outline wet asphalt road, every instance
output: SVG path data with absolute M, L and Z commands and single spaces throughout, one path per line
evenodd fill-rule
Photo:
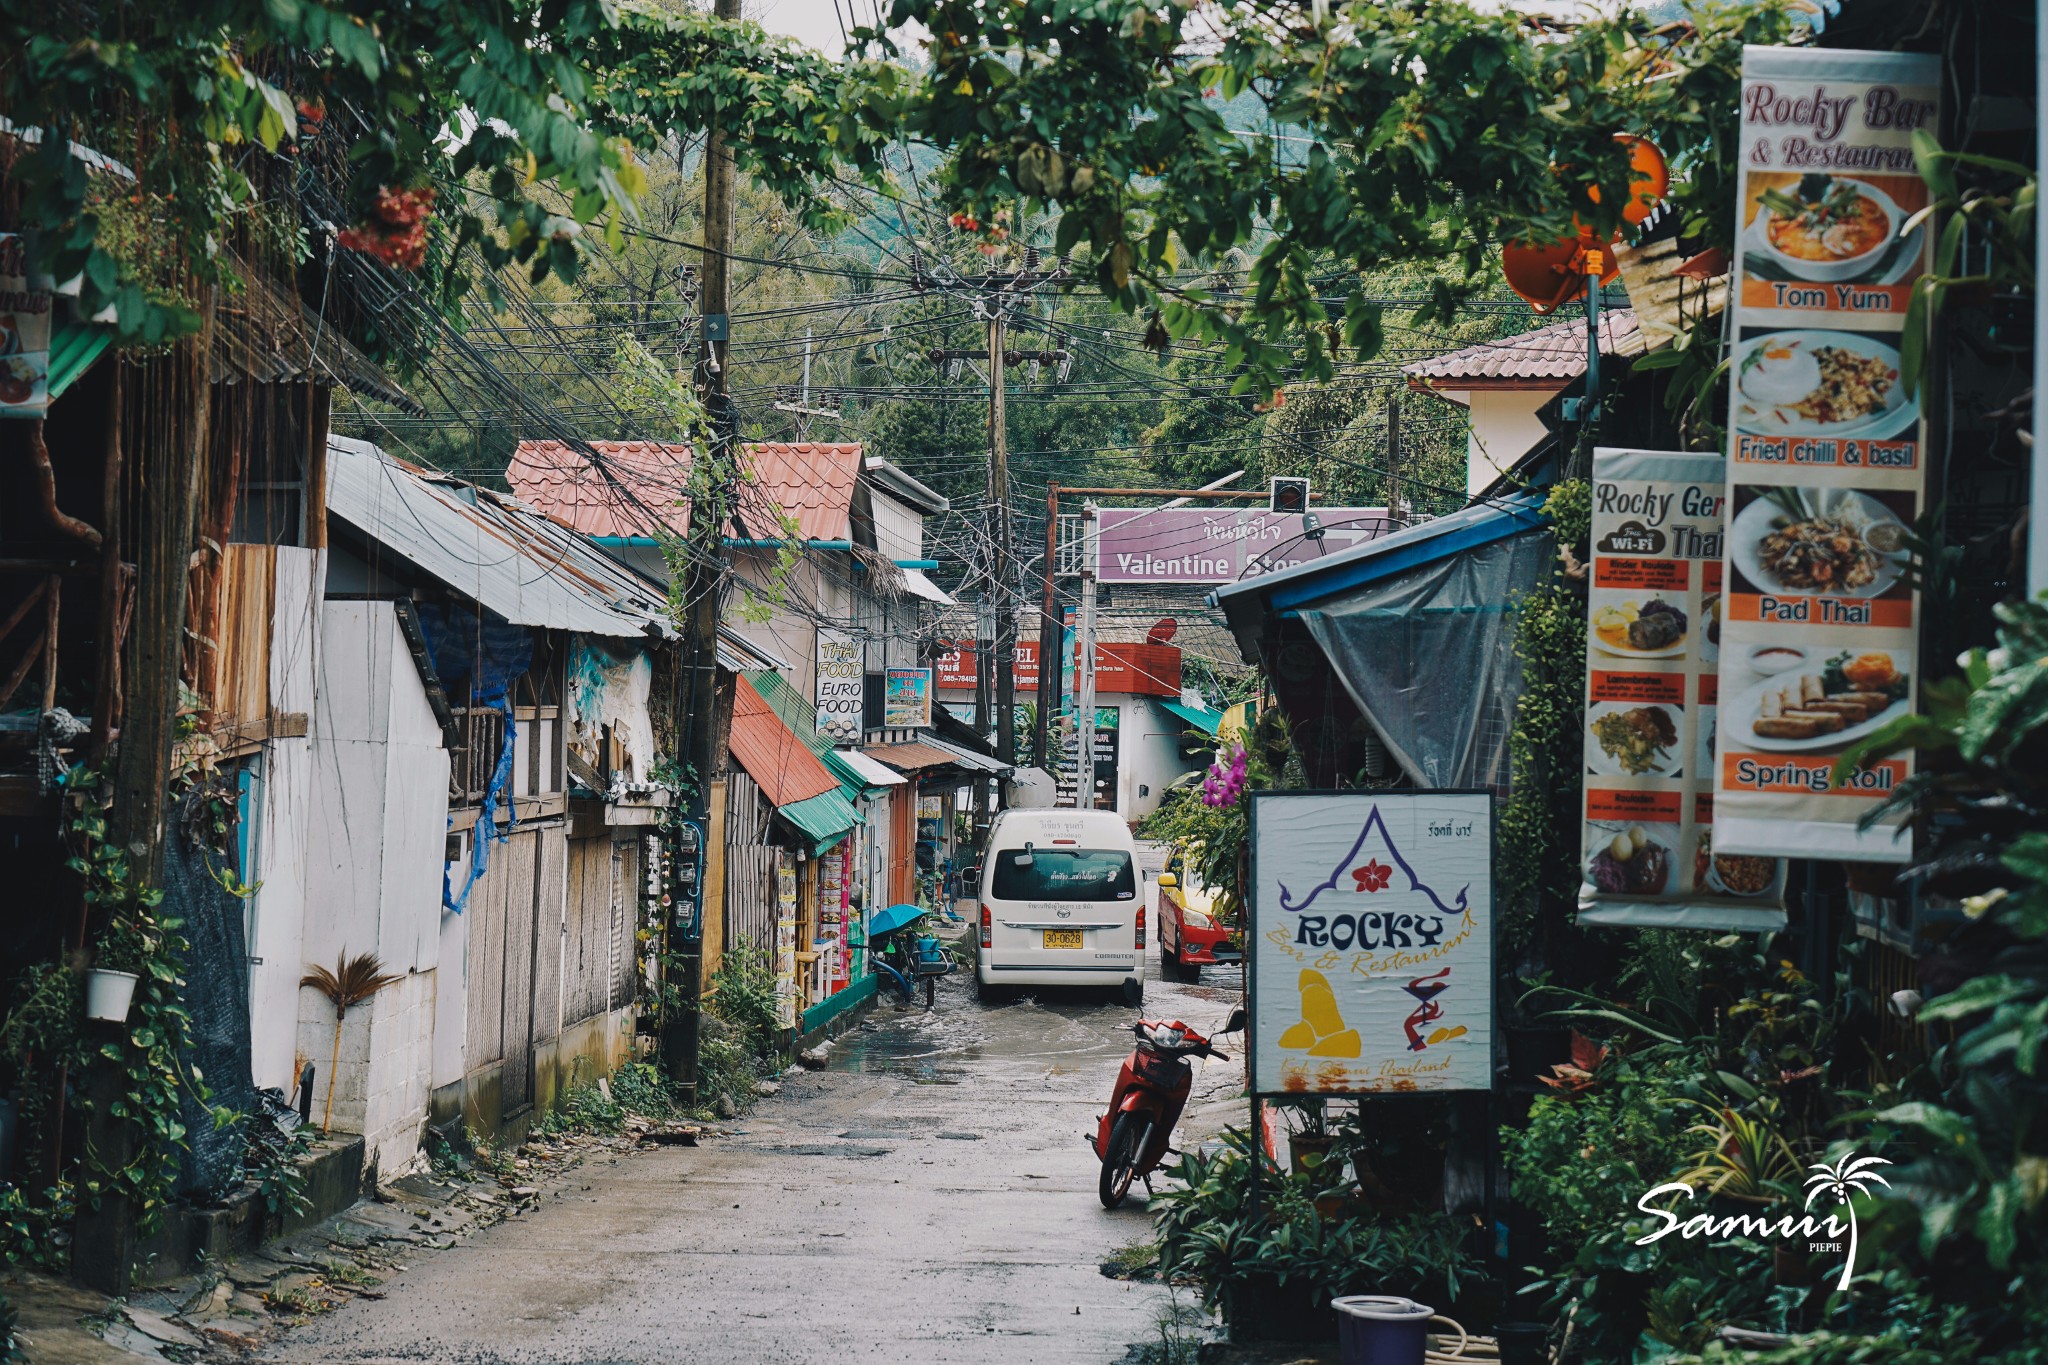
M 380 1300 L 357 1300 L 290 1333 L 264 1354 L 274 1361 L 649 1362 L 1099 1362 L 1117 1361 L 1132 1343 L 1157 1339 L 1164 1289 L 1103 1278 L 1098 1263 L 1148 1233 L 1142 1186 L 1119 1211 L 1103 1211 L 1095 1194 L 1098 1164 L 1084 1140 L 1107 1099 L 1139 1010 L 1056 992 L 995 1007 L 977 1005 L 965 973 L 942 982 L 936 1009 L 881 1007 L 832 1047 L 826 1070 L 788 1072 L 779 1091 L 704 1147 L 660 1147 L 586 1165 L 536 1211 L 412 1263 Z M 1218 1028 L 1236 996 L 1235 970 L 1190 987 L 1161 979 L 1154 960 L 1143 1014 Z M 1176 1145 L 1201 1140 L 1240 1116 L 1241 1062 L 1202 1067 Z

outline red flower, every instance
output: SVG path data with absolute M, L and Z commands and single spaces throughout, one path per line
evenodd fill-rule
M 1379 863 L 1376 858 L 1364 866 L 1353 869 L 1351 874 L 1357 883 L 1357 891 L 1361 893 L 1375 893 L 1387 888 L 1391 879 L 1392 868 Z

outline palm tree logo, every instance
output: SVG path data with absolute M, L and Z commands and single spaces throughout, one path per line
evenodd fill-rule
M 1838 1163 L 1816 1162 L 1810 1168 L 1813 1172 L 1804 1183 L 1809 1187 L 1805 1207 L 1810 1210 L 1816 1198 L 1825 1193 L 1830 1194 L 1846 1209 L 1850 1235 L 1847 1255 L 1837 1287 L 1839 1291 L 1846 1291 L 1853 1273 L 1858 1244 L 1857 1220 L 1850 1198 L 1852 1193 L 1868 1193 L 1872 1183 L 1889 1188 L 1889 1182 L 1869 1167 L 1891 1163 L 1886 1158 L 1844 1155 Z

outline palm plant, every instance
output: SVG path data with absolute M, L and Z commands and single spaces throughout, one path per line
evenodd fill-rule
M 1776 1126 L 1774 1114 L 1749 1115 L 1732 1108 L 1701 1105 L 1712 1117 L 1711 1121 L 1691 1126 L 1687 1132 L 1708 1138 L 1710 1145 L 1690 1155 L 1694 1165 L 1677 1177 L 1710 1193 L 1753 1203 L 1767 1202 L 1789 1187 L 1798 1170 L 1798 1161 L 1790 1144 Z
M 1853 1272 L 1858 1244 L 1858 1227 L 1854 1209 L 1850 1202 L 1851 1193 L 1868 1193 L 1870 1181 L 1889 1188 L 1889 1182 L 1868 1167 L 1890 1163 L 1882 1157 L 1853 1158 L 1845 1154 L 1837 1163 L 1816 1162 L 1811 1167 L 1813 1172 L 1805 1182 L 1809 1188 L 1805 1205 L 1810 1210 L 1814 1200 L 1823 1193 L 1830 1193 L 1847 1209 L 1850 1237 L 1848 1251 L 1837 1287 L 1838 1291 L 1846 1291 Z
M 311 965 L 299 985 L 320 990 L 333 1004 L 335 1011 L 334 1041 L 329 1073 L 329 1086 L 323 1113 L 322 1134 L 326 1134 L 330 1128 L 343 1020 L 349 1007 L 360 1003 L 384 988 L 402 979 L 402 975 L 386 973 L 380 958 L 373 953 L 360 954 L 351 959 L 341 953 L 332 972 L 323 966 Z

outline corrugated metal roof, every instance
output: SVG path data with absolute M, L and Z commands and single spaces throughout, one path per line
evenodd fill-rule
M 329 441 L 327 511 L 393 554 L 514 624 L 578 631 L 614 639 L 675 634 L 662 590 L 567 529 L 512 499 L 396 461 L 370 442 L 333 435 Z
M 820 795 L 777 808 L 777 813 L 811 840 L 813 852 L 820 853 L 835 844 L 861 821 L 858 813 L 842 791 L 836 788 Z
M 844 755 L 835 750 L 829 738 L 816 731 L 816 705 L 805 698 L 779 671 L 748 672 L 747 680 L 798 738 L 804 741 L 850 797 L 860 797 L 871 787 L 881 785 L 869 781 L 864 773 L 847 762 Z
M 956 760 L 954 755 L 924 743 L 913 742 L 892 745 L 866 746 L 861 751 L 868 757 L 903 771 L 909 772 L 931 767 L 953 764 Z
M 57 325 L 51 333 L 46 388 L 48 398 L 53 401 L 88 370 L 112 344 L 114 330 L 106 326 L 67 320 Z
M 657 526 L 682 534 L 688 528 L 686 493 L 692 450 L 687 444 L 634 441 L 584 441 L 598 455 L 600 469 L 578 447 L 559 440 L 520 441 L 505 476 L 522 498 L 588 535 L 625 537 L 649 535 Z M 860 443 L 748 443 L 744 455 L 751 471 L 750 496 L 757 506 L 742 505 L 738 513 L 753 538 L 776 539 L 784 534 L 770 510 L 794 521 L 801 540 L 846 542 L 850 537 L 850 508 L 854 485 L 863 463 Z
M 934 736 L 925 736 L 917 743 L 948 753 L 955 765 L 972 770 L 1001 775 L 1005 775 L 1013 771 L 1013 767 L 996 758 Z
M 743 675 L 735 680 L 735 693 L 729 745 L 732 756 L 756 782 L 773 807 L 781 808 L 830 792 L 839 795 L 839 785 L 808 746 L 791 731 Z
M 870 757 L 867 753 L 857 749 L 835 750 L 835 754 L 858 772 L 869 785 L 878 788 L 905 783 L 906 778 Z
M 216 302 L 211 361 L 213 382 L 232 383 L 245 379 L 261 384 L 314 376 L 418 415 L 426 410 L 373 361 L 347 341 L 335 325 L 310 312 L 292 290 L 236 257 L 229 261 L 244 287 L 237 293 L 220 292 Z
M 1487 342 L 1401 367 L 1412 388 L 1423 390 L 1450 389 L 1555 389 L 1584 374 L 1586 363 L 1586 325 L 1583 316 L 1513 337 Z M 1627 358 L 1643 354 L 1646 345 L 1633 310 L 1619 307 L 1601 314 L 1602 354 Z

